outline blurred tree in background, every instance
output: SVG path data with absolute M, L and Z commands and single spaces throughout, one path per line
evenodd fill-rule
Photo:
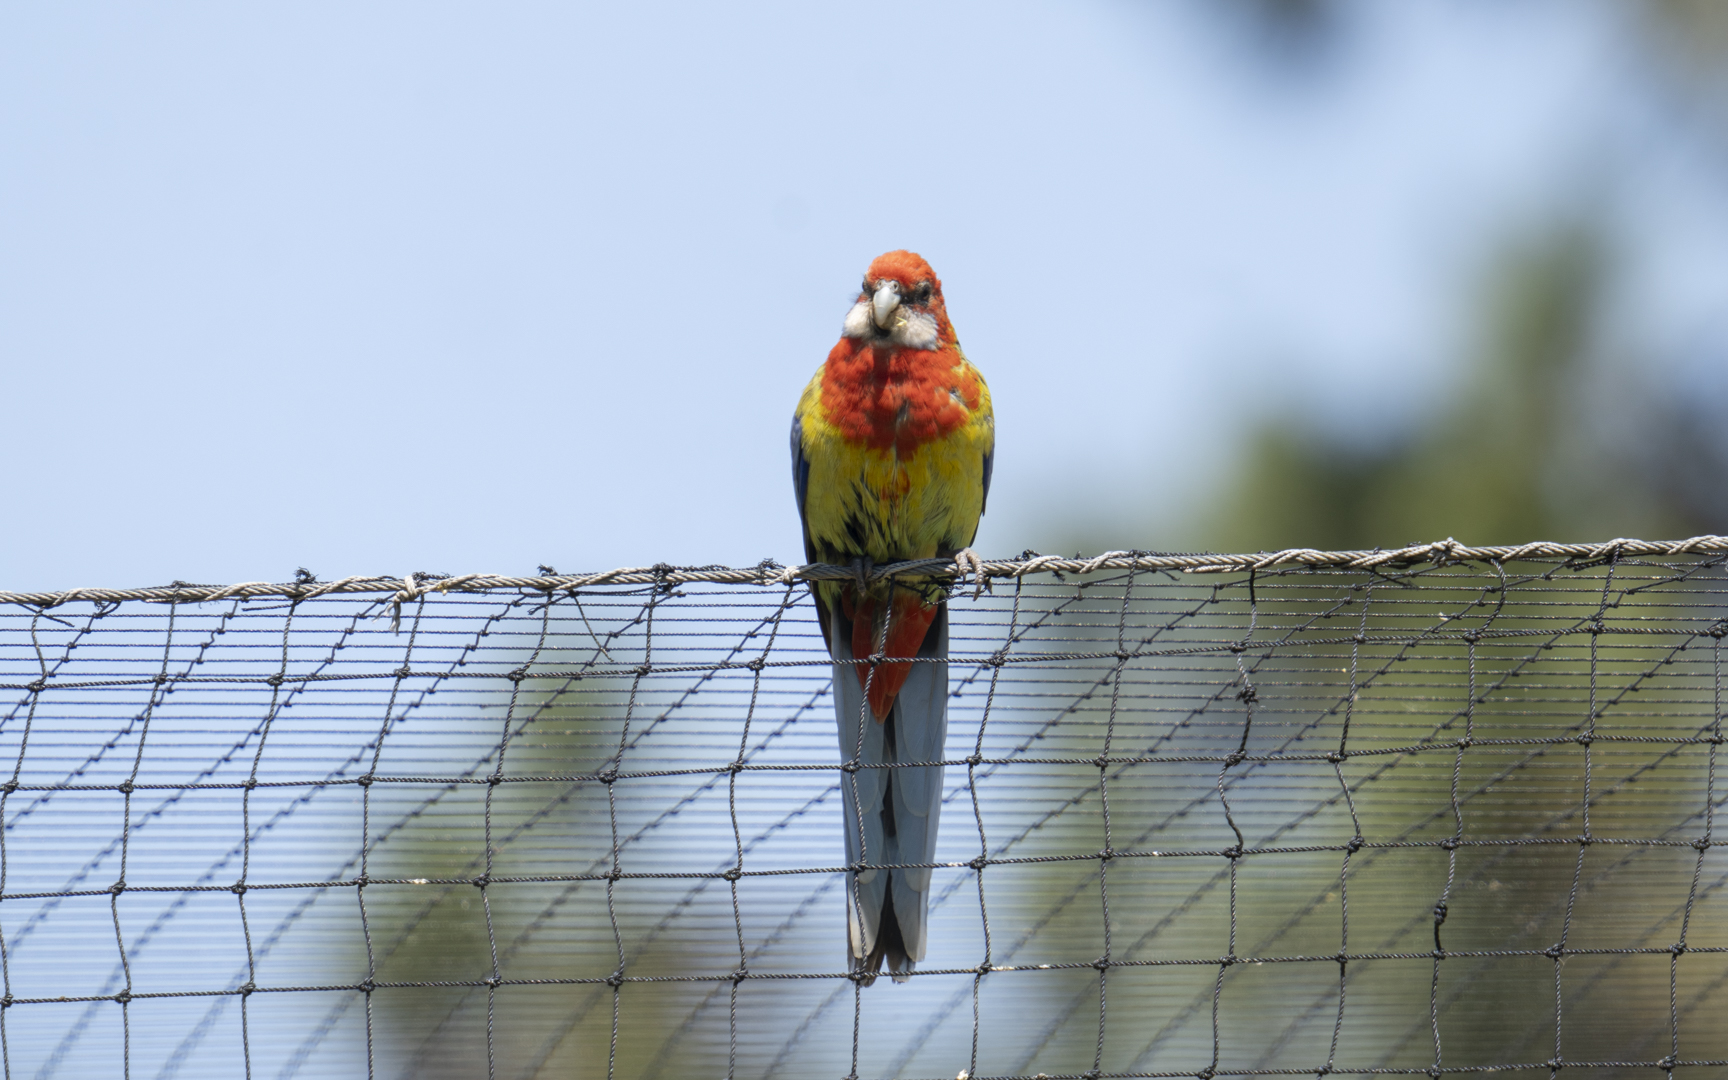
M 1605 206 L 1536 225 L 1503 242 L 1471 319 L 1472 354 L 1455 361 L 1452 387 L 1409 427 L 1390 438 L 1364 443 L 1359 433 L 1285 410 L 1260 422 L 1242 444 L 1238 461 L 1200 517 L 1197 540 L 1217 550 L 1384 547 L 1454 537 L 1468 543 L 1513 543 L 1536 539 L 1683 536 L 1728 531 L 1728 405 L 1704 380 L 1689 386 L 1679 364 L 1659 363 L 1615 341 L 1605 316 L 1616 300 L 1618 262 Z M 1728 148 L 1728 6 L 1701 0 L 1624 0 L 1642 76 L 1692 132 L 1720 151 Z M 1229 10 L 1236 27 L 1251 27 L 1255 56 L 1316 58 L 1332 55 L 1357 6 L 1330 0 L 1246 0 Z
M 1676 432 L 1704 433 L 1648 385 L 1615 383 L 1627 374 L 1601 359 L 1596 321 L 1610 261 L 1604 243 L 1587 226 L 1567 223 L 1515 245 L 1492 278 L 1482 309 L 1478 354 L 1459 366 L 1459 388 L 1420 426 L 1385 443 L 1362 447 L 1300 418 L 1275 418 L 1254 434 L 1234 483 L 1220 499 L 1212 529 L 1218 545 L 1228 549 L 1303 546 L 1350 548 L 1429 541 L 1451 535 L 1477 543 L 1512 543 L 1536 538 L 1691 535 L 1710 530 L 1724 503 L 1711 507 L 1687 488 L 1664 479 L 1670 452 L 1710 455 L 1715 450 L 1699 437 L 1697 446 L 1674 446 Z

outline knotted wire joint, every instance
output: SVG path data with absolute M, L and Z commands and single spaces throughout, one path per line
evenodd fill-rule
M 415 581 L 414 575 L 410 574 L 402 576 L 402 589 L 396 592 L 390 602 L 391 618 L 391 633 L 399 633 L 400 625 L 401 607 L 404 602 L 411 602 L 419 598 L 422 594 L 423 590 Z

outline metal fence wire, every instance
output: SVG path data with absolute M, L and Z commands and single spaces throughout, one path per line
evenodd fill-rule
M 841 801 L 849 774 L 835 733 L 829 665 L 804 581 L 852 568 L 646 569 L 580 576 L 372 579 L 0 596 L 0 1047 L 6 1076 L 489 1077 L 1194 1077 L 1541 1070 L 1549 1075 L 1728 1077 L 1728 842 L 1713 827 L 1728 790 L 1721 782 L 1728 537 L 1694 541 L 1235 556 L 1112 555 L 878 568 L 877 574 L 946 573 L 951 580 L 950 732 L 928 956 L 907 983 L 862 985 L 847 974 Z

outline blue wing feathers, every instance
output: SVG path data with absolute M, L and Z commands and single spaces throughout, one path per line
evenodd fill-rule
M 801 415 L 795 413 L 791 423 L 790 441 L 792 476 L 797 504 L 801 520 L 804 519 L 810 467 L 810 463 L 803 451 L 802 426 Z

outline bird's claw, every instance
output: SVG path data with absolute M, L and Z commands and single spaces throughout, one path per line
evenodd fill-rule
M 989 580 L 984 571 L 982 558 L 972 549 L 966 546 L 954 555 L 957 574 L 962 581 L 969 573 L 975 581 L 974 598 L 978 599 L 989 586 Z

